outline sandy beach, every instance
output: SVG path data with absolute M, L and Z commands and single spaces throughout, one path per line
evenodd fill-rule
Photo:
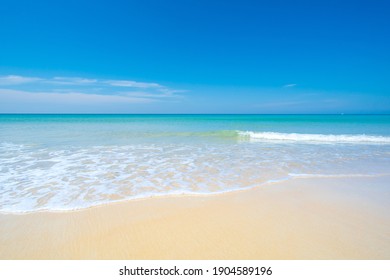
M 42 212 L 26 214 L 0 214 L 0 259 L 7 259 L 390 259 L 390 192 L 386 184 L 390 177 L 381 177 L 296 179 L 249 190 L 216 195 L 163 197 L 121 202 L 71 212 Z

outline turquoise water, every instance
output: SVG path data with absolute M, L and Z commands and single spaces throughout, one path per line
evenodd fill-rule
M 153 196 L 180 194 L 209 194 L 270 185 L 274 182 L 302 177 L 379 176 L 390 173 L 390 115 L 0 115 L 0 211 L 11 212 L 46 210 L 68 210 L 121 200 Z

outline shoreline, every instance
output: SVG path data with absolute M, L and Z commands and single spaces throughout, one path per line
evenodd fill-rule
M 306 174 L 290 175 L 282 179 L 272 179 L 256 186 L 251 186 L 239 189 L 234 189 L 205 193 L 185 193 L 159 194 L 141 197 L 126 198 L 121 200 L 115 200 L 102 203 L 93 204 L 89 206 L 70 209 L 59 210 L 53 209 L 44 209 L 21 211 L 4 211 L 0 210 L 0 215 L 20 215 L 46 213 L 69 213 L 81 211 L 118 204 L 119 203 L 125 203 L 149 200 L 150 199 L 178 198 L 187 197 L 210 197 L 234 193 L 244 192 L 268 187 L 275 185 L 286 183 L 290 181 L 299 180 L 333 179 L 342 178 L 350 179 L 359 178 L 372 178 L 389 177 L 390 182 L 390 173 L 382 173 L 380 174 L 348 174 L 326 175 L 318 175 Z
M 387 178 L 296 178 L 292 180 L 275 183 L 270 188 L 258 187 L 245 190 L 212 195 L 185 195 L 165 196 L 115 202 L 77 210 L 58 212 L 0 213 L 0 259 L 390 259 L 390 191 L 386 185 Z

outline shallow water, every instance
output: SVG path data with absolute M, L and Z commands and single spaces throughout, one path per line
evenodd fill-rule
M 341 177 L 381 176 L 390 173 L 390 116 L 313 115 L 72 115 L 0 115 L 0 212 L 17 212 L 43 210 L 69 210 L 122 200 L 161 195 L 184 194 L 210 194 L 268 185 L 273 182 L 301 177 Z

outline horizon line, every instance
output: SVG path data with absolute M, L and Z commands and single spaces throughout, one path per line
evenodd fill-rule
M 0 115 L 390 115 L 390 113 L 0 113 Z

